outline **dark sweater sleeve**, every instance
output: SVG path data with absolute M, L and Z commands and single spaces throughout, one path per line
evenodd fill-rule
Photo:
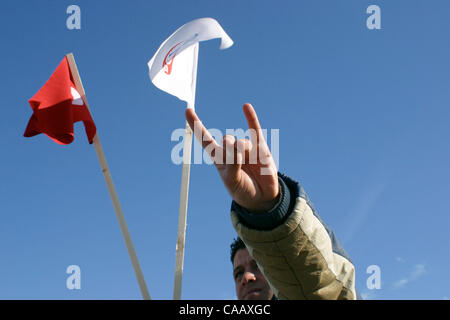
M 280 197 L 278 202 L 273 209 L 265 213 L 252 213 L 232 200 L 231 210 L 236 212 L 244 225 L 250 228 L 260 230 L 270 230 L 280 225 L 285 221 L 292 211 L 295 198 L 285 181 L 286 177 L 279 173 L 278 177 L 280 188 Z

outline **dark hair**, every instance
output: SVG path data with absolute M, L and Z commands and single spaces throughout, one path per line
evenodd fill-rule
M 231 250 L 231 263 L 234 264 L 234 258 L 238 250 L 242 249 L 246 249 L 246 247 L 243 241 L 238 237 L 234 239 L 234 240 L 230 246 Z

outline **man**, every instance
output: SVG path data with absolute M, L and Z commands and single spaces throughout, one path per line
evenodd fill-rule
M 274 297 L 281 299 L 356 299 L 354 266 L 332 231 L 320 218 L 302 187 L 296 182 L 278 172 L 265 140 L 255 110 L 248 102 L 243 109 L 250 130 L 251 140 L 245 139 L 237 140 L 231 135 L 224 136 L 222 146 L 217 143 L 201 122 L 193 109 L 186 109 L 186 118 L 197 139 L 208 152 L 233 200 L 231 210 L 232 223 L 245 247 L 232 254 L 237 297 L 241 299 L 270 299 Z
M 250 255 L 243 242 L 239 237 L 231 244 L 231 261 L 233 265 L 233 276 L 235 283 L 236 293 L 238 300 L 270 300 L 275 298 L 272 290 L 269 284 L 260 270 L 255 260 Z

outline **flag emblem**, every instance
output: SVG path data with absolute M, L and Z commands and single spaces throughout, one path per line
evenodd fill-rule
M 172 65 L 177 52 L 176 53 L 175 48 L 179 46 L 182 43 L 180 42 L 171 48 L 165 57 L 163 61 L 163 68 L 165 73 L 169 75 L 171 74 L 172 70 Z
M 80 95 L 76 89 L 72 87 L 71 88 L 71 93 L 73 98 L 72 103 L 74 105 L 80 105 L 80 106 L 84 105 L 84 103 Z

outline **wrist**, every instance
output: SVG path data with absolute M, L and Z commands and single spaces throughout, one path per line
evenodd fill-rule
M 282 189 L 280 184 L 278 184 L 278 191 L 276 195 L 272 200 L 264 201 L 260 201 L 254 205 L 250 205 L 242 206 L 244 208 L 249 212 L 256 213 L 254 214 L 260 213 L 264 213 L 272 211 L 277 207 L 278 207 L 281 202 L 282 198 Z
M 263 212 L 259 212 L 251 211 L 238 204 L 238 203 L 233 200 L 231 210 L 237 213 L 244 225 L 251 228 L 259 230 L 270 230 L 279 225 L 289 216 L 291 201 L 292 199 L 289 188 L 284 181 L 282 177 L 279 177 L 279 192 L 276 203 L 272 202 L 270 208 L 268 203 L 266 206 L 268 209 Z

